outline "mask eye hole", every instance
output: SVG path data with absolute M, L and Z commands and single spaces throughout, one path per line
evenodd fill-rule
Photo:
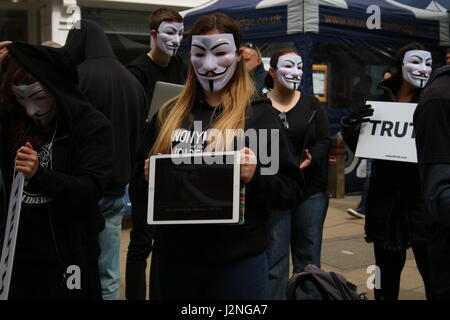
M 227 55 L 225 54 L 227 53 L 222 51 L 220 52 L 215 53 L 215 55 L 220 57 L 221 56 Z

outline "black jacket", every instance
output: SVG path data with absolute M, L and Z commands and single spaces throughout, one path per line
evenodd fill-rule
M 104 32 L 95 22 L 82 19 L 80 29 L 72 29 L 69 33 L 65 46 L 75 59 L 78 66 L 80 88 L 94 107 L 103 113 L 111 122 L 113 133 L 113 157 L 114 171 L 106 186 L 105 195 L 116 196 L 122 196 L 125 191 L 125 187 L 129 182 L 138 146 L 146 116 L 145 112 L 148 104 L 144 90 L 140 84 L 128 70 L 118 61 Z
M 101 298 L 97 261 L 99 252 L 98 241 L 98 234 L 104 227 L 104 221 L 99 211 L 98 203 L 103 194 L 106 179 L 111 174 L 111 129 L 109 121 L 88 103 L 77 87 L 77 73 L 75 65 L 65 50 L 32 45 L 16 42 L 8 46 L 11 55 L 52 93 L 56 100 L 58 109 L 57 119 L 58 124 L 52 150 L 52 170 L 39 167 L 35 175 L 27 182 L 52 199 L 49 206 L 50 223 L 54 231 L 54 239 L 58 257 L 64 271 L 70 265 L 80 265 L 82 286 L 81 290 L 75 290 L 68 294 L 83 298 Z M 6 193 L 9 197 L 14 169 L 12 165 L 17 148 L 7 138 L 9 130 L 15 125 L 9 111 L 1 114 L 2 139 L 1 166 L 5 181 Z M 36 246 L 40 246 L 39 239 L 35 239 Z
M 445 66 L 436 70 L 431 77 L 416 109 L 414 116 L 414 125 L 416 133 L 416 143 L 419 163 L 427 213 L 427 219 L 431 224 L 441 226 L 448 228 L 450 227 L 450 94 L 449 90 L 450 80 L 450 66 Z
M 374 159 L 371 163 L 371 174 L 366 209 L 365 230 L 368 241 L 376 243 L 390 250 L 398 250 L 406 248 L 414 241 L 426 241 L 428 237 L 428 229 L 424 223 L 423 202 L 418 164 Z M 360 127 L 350 127 L 342 126 L 342 132 L 345 142 L 355 151 Z M 393 90 L 393 82 L 388 80 L 379 84 L 384 93 L 373 99 L 377 101 L 396 102 Z M 411 102 L 416 104 L 419 100 L 419 90 Z
M 245 129 L 275 129 L 280 130 L 279 141 L 279 172 L 274 175 L 260 175 L 261 162 L 259 163 L 253 179 L 246 185 L 245 216 L 245 223 L 241 226 L 215 225 L 189 225 L 159 226 L 155 228 L 155 250 L 166 258 L 175 261 L 216 264 L 235 262 L 245 258 L 260 254 L 266 250 L 268 242 L 267 235 L 267 208 L 292 209 L 300 203 L 304 184 L 304 179 L 298 165 L 294 152 L 281 122 L 271 106 L 270 99 L 255 99 L 247 115 Z M 147 128 L 135 174 L 140 183 L 136 184 L 140 190 L 134 194 L 143 196 L 134 201 L 144 210 L 147 206 L 148 183 L 143 182 L 143 163 L 157 136 L 159 130 L 156 124 L 156 116 Z M 192 110 L 193 120 L 201 120 L 203 129 L 209 128 L 213 109 L 200 99 Z M 190 130 L 187 122 L 185 129 Z

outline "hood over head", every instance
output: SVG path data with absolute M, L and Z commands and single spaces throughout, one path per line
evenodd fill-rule
M 83 19 L 78 23 L 74 25 L 80 25 L 79 29 L 74 28 L 70 30 L 66 42 L 65 47 L 73 57 L 77 65 L 82 63 L 87 60 L 103 57 L 107 57 L 116 58 L 109 41 L 102 28 L 95 22 L 87 19 Z
M 72 58 L 65 48 L 54 48 L 38 45 L 32 45 L 17 41 L 7 46 L 11 56 L 28 72 L 44 85 L 44 86 L 53 96 L 56 100 L 61 113 L 70 128 L 82 117 L 84 112 L 92 107 L 79 90 L 78 87 L 78 76 L 77 69 Z

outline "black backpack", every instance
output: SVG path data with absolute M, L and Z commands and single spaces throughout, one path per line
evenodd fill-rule
M 315 291 L 309 299 L 326 300 L 368 300 L 365 294 L 358 294 L 356 286 L 346 280 L 344 276 L 333 272 L 326 272 L 314 265 L 308 265 L 303 272 L 297 273 L 295 274 L 289 279 L 286 291 L 287 299 L 290 300 L 296 300 L 304 298 L 305 296 L 302 291 L 305 287 L 305 286 L 309 284 L 309 290 Z

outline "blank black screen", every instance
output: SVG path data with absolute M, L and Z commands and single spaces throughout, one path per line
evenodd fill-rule
M 168 220 L 198 220 L 231 219 L 233 212 L 233 164 L 179 164 L 175 165 L 170 158 L 162 158 L 155 161 L 154 218 L 155 221 Z

